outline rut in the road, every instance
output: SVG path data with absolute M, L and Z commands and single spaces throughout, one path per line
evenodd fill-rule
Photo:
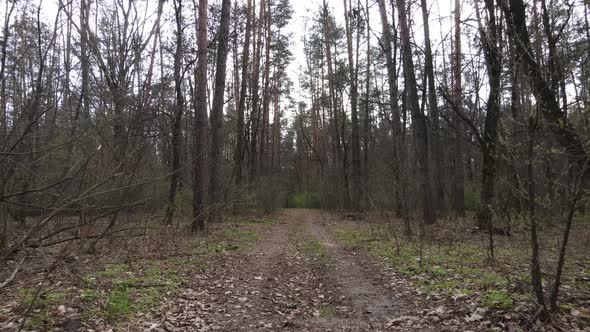
M 356 330 L 381 329 L 386 328 L 389 321 L 398 315 L 402 300 L 396 298 L 391 291 L 383 286 L 383 281 L 379 277 L 380 272 L 373 265 L 371 269 L 367 269 L 359 264 L 359 260 L 368 260 L 365 255 L 346 249 L 336 242 L 332 234 L 327 228 L 325 217 L 320 212 L 307 210 L 293 210 L 286 213 L 292 214 L 295 219 L 304 222 L 307 233 L 313 238 L 319 241 L 324 246 L 329 257 L 326 261 L 324 278 L 328 277 L 333 280 L 334 286 L 342 299 L 347 299 L 346 304 L 350 306 L 349 315 L 346 319 L 313 319 L 309 322 L 315 322 L 327 328 L 350 331 Z

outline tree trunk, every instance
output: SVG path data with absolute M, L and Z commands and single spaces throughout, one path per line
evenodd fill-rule
M 351 139 L 352 149 L 352 207 L 355 209 L 359 209 L 362 202 L 363 193 L 361 181 L 361 167 L 360 144 L 360 133 L 358 121 L 358 87 L 357 76 L 355 73 L 355 65 L 353 61 L 353 57 L 352 30 L 349 18 L 349 14 L 347 6 L 347 0 L 343 0 L 345 21 L 346 36 L 347 42 L 349 79 L 350 81 L 351 108 L 351 117 L 352 135 Z
M 326 58 L 328 69 L 328 82 L 330 98 L 330 102 L 334 121 L 334 132 L 335 152 L 336 162 L 334 163 L 339 173 L 343 172 L 343 168 L 340 164 L 343 159 L 340 136 L 338 109 L 338 100 L 335 89 L 335 80 L 332 57 L 332 49 L 331 51 L 332 44 L 331 33 L 333 32 L 330 26 L 330 18 L 326 2 L 324 0 L 323 9 L 323 27 L 324 43 Z M 341 185 L 345 180 L 345 176 L 338 179 L 339 185 L 338 183 L 339 190 Z
M 198 20 L 197 41 L 198 51 L 197 68 L 195 76 L 196 91 L 195 106 L 194 133 L 194 147 L 193 160 L 194 168 L 193 207 L 193 215 L 192 232 L 201 232 L 205 231 L 206 209 L 207 179 L 207 71 L 207 54 L 208 50 L 207 29 L 207 17 L 208 5 L 207 0 L 199 0 L 198 13 Z
M 437 102 L 434 74 L 434 66 L 430 40 L 429 15 L 426 0 L 421 0 L 422 17 L 424 22 L 425 54 L 425 72 L 428 83 L 427 89 L 428 91 L 428 101 L 431 132 L 431 151 L 434 170 L 433 175 L 435 180 L 433 184 L 435 195 L 434 203 L 440 215 L 444 207 L 444 190 L 442 182 L 443 177 L 442 154 L 440 143 L 438 100 Z
M 270 58 L 271 38 L 272 34 L 271 27 L 271 4 L 268 0 L 267 5 L 265 19 L 266 24 L 265 35 L 265 58 L 264 77 L 263 106 L 260 139 L 259 161 L 258 162 L 261 174 L 266 176 L 267 162 L 267 148 L 269 120 L 270 106 L 271 99 L 270 90 Z
M 453 209 L 456 214 L 461 217 L 465 216 L 464 185 L 464 163 L 462 135 L 463 120 L 457 113 L 455 116 L 455 125 L 457 128 L 457 133 L 454 144 L 455 149 L 454 162 L 453 203 Z M 457 112 L 462 112 L 462 91 L 461 48 L 461 38 L 460 15 L 461 15 L 460 0 L 455 0 L 454 19 L 454 54 L 453 65 L 454 87 L 454 101 Z
M 221 222 L 221 204 L 223 200 L 223 168 L 224 124 L 223 113 L 224 97 L 226 78 L 226 68 L 228 53 L 228 44 L 231 0 L 222 0 L 221 19 L 219 31 L 217 38 L 217 52 L 215 86 L 211 116 L 211 138 L 210 163 L 209 174 L 210 178 L 209 195 L 209 204 L 216 206 L 210 211 L 209 218 L 209 222 Z
M 242 53 L 242 68 L 240 93 L 236 112 L 238 117 L 237 126 L 237 135 L 235 157 L 235 164 L 236 170 L 235 174 L 236 178 L 236 185 L 238 190 L 242 183 L 245 146 L 245 141 L 244 137 L 245 131 L 244 115 L 245 109 L 245 102 L 247 91 L 247 83 L 249 59 L 249 53 L 252 18 L 252 10 L 253 12 L 252 0 L 248 0 L 247 5 L 247 15 L 245 31 L 245 40 Z
M 499 43 L 499 29 L 496 23 L 495 12 L 493 0 L 485 0 L 485 9 L 488 14 L 487 30 L 480 26 L 480 37 L 483 42 L 484 54 L 486 59 L 487 65 L 489 85 L 489 93 L 486 108 L 485 124 L 482 138 L 483 140 L 482 152 L 483 156 L 482 169 L 481 206 L 478 216 L 478 226 L 482 229 L 492 229 L 492 206 L 495 194 L 496 163 L 497 128 L 500 111 L 500 90 L 502 66 L 501 65 L 501 55 L 500 50 L 502 46 Z M 476 10 L 478 9 L 476 0 Z
M 498 5 L 502 8 L 509 26 L 507 30 L 515 45 L 523 68 L 523 74 L 526 75 L 531 83 L 532 91 L 545 119 L 549 124 L 549 128 L 557 139 L 557 143 L 563 147 L 571 162 L 577 170 L 581 170 L 588 159 L 588 156 L 581 138 L 575 131 L 572 125 L 567 118 L 565 113 L 560 108 L 554 91 L 543 76 L 541 67 L 535 59 L 526 25 L 526 13 L 524 4 L 522 0 L 508 0 L 509 6 L 503 0 L 497 0 Z M 590 173 L 586 167 L 583 176 L 584 186 L 587 187 L 590 180 Z
M 175 93 L 175 99 L 172 128 L 172 154 L 170 170 L 170 181 L 168 201 L 168 205 L 165 218 L 165 223 L 170 224 L 172 221 L 176 206 L 175 202 L 180 174 L 182 135 L 182 118 L 184 111 L 184 98 L 182 88 L 182 52 L 183 38 L 182 33 L 183 29 L 182 8 L 182 0 L 176 0 L 173 2 L 174 6 L 176 25 L 176 48 L 174 56 L 174 71 Z
M 402 175 L 404 150 L 406 148 L 401 144 L 402 138 L 402 131 L 400 125 L 400 112 L 397 103 L 398 94 L 397 87 L 397 75 L 395 59 L 392 53 L 392 40 L 385 2 L 385 0 L 378 0 L 382 29 L 382 45 L 386 60 L 387 76 L 389 97 L 389 101 L 392 117 L 392 134 L 394 159 L 393 174 L 396 187 L 395 204 L 398 216 L 407 219 L 406 205 L 404 201 L 406 199 L 405 194 L 405 180 Z
M 253 182 L 258 173 L 258 151 L 259 141 L 258 132 L 260 127 L 259 90 L 260 68 L 262 41 L 262 35 L 265 12 L 265 0 L 260 0 L 259 14 L 255 24 L 256 34 L 257 34 L 255 46 L 253 72 L 251 77 L 252 99 L 252 104 L 250 120 L 251 121 L 250 142 L 250 172 L 249 181 Z
M 369 144 L 371 128 L 371 122 L 370 99 L 371 75 L 370 68 L 371 60 L 370 53 L 371 49 L 370 38 L 371 29 L 370 28 L 369 1 L 366 0 L 365 6 L 366 24 L 366 41 L 367 45 L 366 62 L 366 74 L 365 109 L 364 123 L 363 144 L 363 153 L 364 161 L 363 178 L 364 206 L 367 210 L 370 206 L 369 189 L 369 174 L 370 170 L 369 149 Z
M 532 248 L 531 259 L 531 278 L 534 290 L 537 300 L 543 311 L 545 310 L 545 303 L 540 264 L 539 259 L 539 249 L 537 233 L 537 225 L 535 204 L 536 197 L 535 190 L 534 167 L 534 139 L 536 132 L 536 121 L 533 117 L 529 119 L 528 132 L 529 136 L 527 145 L 528 161 L 527 169 L 528 173 L 528 196 L 529 218 L 531 226 L 531 244 Z
M 405 0 L 397 0 L 398 11 L 400 22 L 400 35 L 402 43 L 402 51 L 404 67 L 405 90 L 407 91 L 407 95 L 408 107 L 411 113 L 414 138 L 416 146 L 416 153 L 419 183 L 419 193 L 421 197 L 423 218 L 425 224 L 432 224 L 436 222 L 436 215 L 434 210 L 429 168 L 427 127 L 425 115 L 420 112 L 417 90 L 417 86 L 412 57 L 409 28 L 408 24 L 405 4 Z

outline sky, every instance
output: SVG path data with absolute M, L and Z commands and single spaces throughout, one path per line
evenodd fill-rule
M 292 34 L 291 47 L 294 57 L 288 69 L 288 74 L 292 82 L 292 96 L 298 101 L 308 98 L 305 91 L 301 90 L 299 84 L 300 69 L 305 67 L 305 56 L 303 50 L 303 40 L 305 33 L 306 21 L 308 26 L 312 25 L 324 0 L 290 0 L 294 11 L 291 23 L 287 27 L 288 31 Z M 442 30 L 444 36 L 451 31 L 454 0 L 426 0 L 430 10 L 430 26 L 432 47 L 436 66 L 437 59 L 440 59 L 441 49 L 440 43 Z M 374 33 L 371 42 L 373 46 L 377 44 L 377 36 L 381 35 L 381 24 L 377 0 L 369 0 L 370 25 Z M 412 28 L 414 33 L 413 39 L 420 45 L 423 41 L 423 29 L 421 9 L 416 3 L 411 9 Z M 41 2 L 43 10 L 42 15 L 48 23 L 52 24 L 57 11 L 59 0 L 31 0 L 35 7 Z M 330 11 L 335 16 L 337 24 L 344 27 L 344 9 L 343 0 L 326 0 Z M 151 18 L 155 16 L 158 0 L 142 0 L 142 5 L 147 3 L 148 13 L 151 9 L 154 13 Z M 473 11 L 464 0 L 460 0 L 466 5 L 462 10 L 462 19 L 465 20 L 472 16 Z M 165 8 L 164 17 L 172 18 L 172 6 L 168 3 Z M 0 9 L 0 15 L 4 16 L 5 8 L 4 3 Z M 386 0 L 386 5 L 390 13 L 390 1 Z M 79 0 L 75 0 L 74 8 L 78 6 Z M 191 5 L 185 7 L 185 9 L 192 11 Z M 210 3 L 222 0 L 209 0 Z M 363 7 L 366 0 L 361 0 Z M 193 16 L 192 12 L 187 15 L 187 17 Z M 246 0 L 233 0 L 237 2 Z M 448 56 L 450 51 L 446 50 Z M 363 50 L 365 46 L 360 46 Z M 255 0 L 256 3 L 261 0 Z
M 289 68 L 289 75 L 294 84 L 293 85 L 295 96 L 298 100 L 304 100 L 306 97 L 305 92 L 301 91 L 298 82 L 298 76 L 300 72 L 300 68 L 305 68 L 305 56 L 303 50 L 303 39 L 305 32 L 304 28 L 306 20 L 311 22 L 316 16 L 324 0 L 291 0 L 291 4 L 294 10 L 292 22 L 289 26 L 289 30 L 293 35 L 292 40 L 294 59 Z M 442 26 L 443 34 L 448 33 L 452 28 L 451 14 L 453 16 L 454 0 L 426 0 L 431 12 L 429 18 L 432 47 L 434 54 L 441 53 L 439 45 L 441 38 L 441 25 L 438 18 L 442 18 Z M 423 43 L 423 24 L 421 8 L 415 4 L 411 9 L 412 11 L 411 15 L 414 25 L 413 29 L 415 33 L 414 37 L 417 43 Z M 369 6 L 370 24 L 371 28 L 377 36 L 381 35 L 382 28 L 377 0 L 369 0 Z M 344 7 L 343 0 L 326 0 L 328 6 L 330 10 L 334 15 L 338 24 L 344 27 Z M 372 46 L 378 43 L 374 35 L 371 41 Z M 386 6 L 390 14 L 390 1 L 386 0 Z M 364 6 L 366 0 L 361 0 L 361 4 Z M 461 11 L 470 12 L 467 7 Z

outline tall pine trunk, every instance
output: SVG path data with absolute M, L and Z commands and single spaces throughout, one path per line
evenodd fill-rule
M 343 0 L 344 8 L 346 34 L 348 57 L 348 67 L 350 84 L 351 112 L 351 117 L 352 135 L 351 139 L 352 149 L 352 207 L 356 209 L 360 208 L 362 202 L 363 192 L 363 188 L 361 182 L 361 166 L 360 143 L 360 133 L 358 121 L 358 84 L 353 55 L 352 31 L 347 4 L 347 0 Z
M 223 199 L 223 160 L 224 134 L 224 123 L 223 114 L 224 96 L 226 80 L 226 69 L 228 53 L 228 42 L 231 4 L 231 0 L 222 0 L 221 19 L 219 31 L 217 38 L 217 52 L 216 69 L 215 86 L 211 116 L 211 147 L 209 159 L 210 166 L 209 171 L 210 180 L 209 187 L 209 205 L 216 205 L 210 210 L 209 218 L 210 222 L 221 222 L 221 206 Z
M 243 176 L 243 172 L 245 148 L 245 125 L 244 121 L 245 103 L 247 91 L 249 58 L 250 58 L 250 40 L 252 20 L 252 10 L 253 12 L 252 0 L 248 0 L 247 5 L 247 15 L 245 31 L 245 39 L 242 54 L 242 67 L 240 91 L 237 109 L 236 111 L 238 119 L 237 124 L 237 135 L 235 155 L 234 161 L 236 169 L 235 172 L 235 181 L 238 191 L 242 183 Z
M 194 134 L 194 142 L 193 165 L 194 170 L 193 197 L 193 217 L 192 232 L 201 232 L 205 231 L 206 210 L 207 178 L 207 102 L 207 55 L 208 50 L 207 29 L 208 0 L 199 0 L 197 29 L 197 43 L 198 51 L 197 67 L 195 75 L 196 94 L 195 103 Z
M 250 120 L 251 124 L 250 137 L 250 172 L 249 181 L 253 182 L 258 173 L 258 153 L 259 139 L 258 134 L 260 126 L 259 89 L 259 79 L 262 43 L 262 35 L 265 12 L 265 0 L 260 0 L 259 14 L 255 24 L 256 33 L 257 35 L 255 45 L 253 71 L 251 78 L 252 100 L 252 104 Z

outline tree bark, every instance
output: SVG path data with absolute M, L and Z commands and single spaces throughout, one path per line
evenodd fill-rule
M 352 31 L 347 4 L 347 0 L 343 0 L 344 7 L 345 25 L 349 66 L 348 67 L 350 84 L 351 106 L 351 117 L 352 135 L 351 139 L 352 149 L 352 208 L 357 209 L 361 208 L 363 193 L 363 188 L 361 182 L 361 167 L 360 144 L 360 133 L 358 121 L 358 87 L 357 76 L 355 73 L 355 65 L 353 59 L 353 54 Z
M 270 53 L 272 32 L 271 29 L 271 4 L 268 0 L 267 5 L 265 19 L 266 24 L 265 35 L 265 56 L 264 79 L 263 104 L 260 138 L 260 147 L 258 164 L 262 175 L 266 175 L 267 165 L 267 147 L 269 122 L 270 104 L 271 100 L 270 89 Z
M 405 90 L 407 91 L 407 95 L 408 107 L 411 113 L 414 138 L 416 146 L 416 158 L 418 170 L 419 186 L 419 192 L 422 203 L 422 209 L 423 219 L 425 224 L 432 224 L 436 222 L 436 215 L 434 210 L 429 168 L 427 127 L 425 115 L 421 113 L 418 101 L 417 86 L 413 63 L 409 29 L 407 18 L 405 0 L 397 0 L 398 11 L 400 23 L 400 36 L 402 44 L 402 51 L 404 67 Z
M 180 176 L 181 153 L 182 137 L 182 119 L 184 111 L 184 98 L 182 88 L 182 53 L 183 37 L 182 0 L 173 0 L 176 24 L 176 48 L 174 56 L 174 71 L 175 95 L 174 113 L 172 127 L 172 154 L 170 172 L 170 182 L 168 200 L 168 205 L 165 217 L 165 223 L 170 224 L 174 215 L 175 209 L 175 202 Z
M 464 185 L 464 163 L 462 135 L 463 131 L 462 119 L 457 113 L 455 116 L 455 125 L 457 128 L 457 134 L 454 143 L 455 152 L 454 157 L 453 199 L 453 211 L 459 216 L 465 216 Z M 461 29 L 460 14 L 461 16 L 460 0 L 455 0 L 454 19 L 454 43 L 453 70 L 454 82 L 453 90 L 456 112 L 462 112 L 462 95 L 461 44 Z
M 252 0 L 248 0 L 247 5 L 247 14 L 245 32 L 245 39 L 242 54 L 242 67 L 240 93 L 236 112 L 238 117 L 237 126 L 237 135 L 235 155 L 235 164 L 236 170 L 235 174 L 236 178 L 235 182 L 238 190 L 242 183 L 245 146 L 245 141 L 244 137 L 245 131 L 244 115 L 245 109 L 245 101 L 247 92 L 249 56 L 250 40 L 252 20 L 252 10 L 253 12 Z
M 501 74 L 502 72 L 500 48 L 503 46 L 499 44 L 499 28 L 496 22 L 495 11 L 493 0 L 485 0 L 485 9 L 488 14 L 487 30 L 485 30 L 480 26 L 480 36 L 483 43 L 484 53 L 486 59 L 489 84 L 489 93 L 486 108 L 486 112 L 484 130 L 482 138 L 483 142 L 482 151 L 483 156 L 482 171 L 481 204 L 480 210 L 477 215 L 479 228 L 488 230 L 492 228 L 492 206 L 495 194 L 496 166 L 496 160 L 497 130 L 500 111 L 500 96 Z
M 220 207 L 223 200 L 223 160 L 224 134 L 224 122 L 223 115 L 224 97 L 226 78 L 226 70 L 228 54 L 228 46 L 231 0 L 222 0 L 221 19 L 219 31 L 217 38 L 217 50 L 216 69 L 215 86 L 211 116 L 211 138 L 210 163 L 209 174 L 210 178 L 209 193 L 209 203 L 216 206 L 210 211 L 209 218 L 209 222 L 221 222 L 221 211 Z
M 426 0 L 421 0 L 422 17 L 424 22 L 425 54 L 425 72 L 428 83 L 427 89 L 428 91 L 428 100 L 431 135 L 431 151 L 434 170 L 433 175 L 435 180 L 433 184 L 435 196 L 434 203 L 440 215 L 444 205 L 444 190 L 442 182 L 443 177 L 442 154 L 440 143 L 439 120 L 439 114 L 434 77 L 434 68 L 430 37 L 429 20 L 429 15 Z
M 192 232 L 201 232 L 205 231 L 206 209 L 207 179 L 207 90 L 207 54 L 208 52 L 207 27 L 208 0 L 199 0 L 198 13 L 198 20 L 197 41 L 198 51 L 197 68 L 195 76 L 196 91 L 195 106 L 194 133 L 194 142 L 193 165 L 194 171 L 193 204 L 193 215 Z
M 364 207 L 368 209 L 370 207 L 369 190 L 369 174 L 370 170 L 369 149 L 369 144 L 371 128 L 370 92 L 371 84 L 370 85 L 371 77 L 370 67 L 371 61 L 370 52 L 371 54 L 370 31 L 369 1 L 366 0 L 365 6 L 366 24 L 366 41 L 367 45 L 366 62 L 366 74 L 365 109 L 364 123 L 363 144 L 363 155 L 364 159 L 363 180 L 364 202 Z
M 541 68 L 535 59 L 531 45 L 529 33 L 526 26 L 526 13 L 524 4 L 522 0 L 503 0 L 496 0 L 503 11 L 508 23 L 508 32 L 514 43 L 523 67 L 523 73 L 529 80 L 531 84 L 533 94 L 539 105 L 543 116 L 553 134 L 557 139 L 557 143 L 563 147 L 571 162 L 578 170 L 582 170 L 584 165 L 589 158 L 581 138 L 576 132 L 557 102 L 556 94 L 543 76 Z M 590 180 L 590 173 L 586 167 L 583 176 L 584 187 L 587 187 Z
M 392 133 L 394 161 L 393 172 L 394 180 L 396 184 L 396 189 L 395 202 L 397 215 L 407 220 L 407 214 L 405 200 L 406 185 L 402 173 L 404 158 L 404 151 L 405 147 L 401 144 L 402 138 L 402 131 L 400 125 L 400 111 L 397 104 L 398 93 L 397 84 L 397 75 L 395 59 L 392 53 L 392 38 L 390 30 L 390 26 L 388 21 L 385 0 L 378 0 L 382 29 L 382 46 L 386 61 L 387 76 L 389 97 L 389 103 L 392 116 Z
M 339 126 L 338 105 L 338 99 L 336 94 L 334 70 L 333 69 L 332 49 L 331 51 L 332 41 L 331 34 L 333 33 L 332 28 L 329 26 L 330 22 L 330 17 L 326 3 L 324 0 L 323 7 L 323 32 L 325 53 L 328 69 L 328 82 L 330 101 L 334 123 L 334 131 L 335 153 L 336 160 L 335 163 L 338 173 L 344 172 L 344 168 L 340 164 L 344 160 L 342 151 Z M 340 184 L 345 181 L 345 175 L 338 179 L 339 185 L 340 188 Z
M 257 36 L 255 45 L 253 71 L 251 78 L 252 98 L 252 104 L 250 120 L 251 121 L 250 140 L 250 172 L 249 181 L 253 182 L 258 173 L 258 153 L 259 140 L 258 133 L 260 126 L 259 92 L 260 66 L 261 57 L 262 39 L 263 24 L 265 15 L 265 0 L 260 0 L 259 14 L 255 24 L 255 27 Z

